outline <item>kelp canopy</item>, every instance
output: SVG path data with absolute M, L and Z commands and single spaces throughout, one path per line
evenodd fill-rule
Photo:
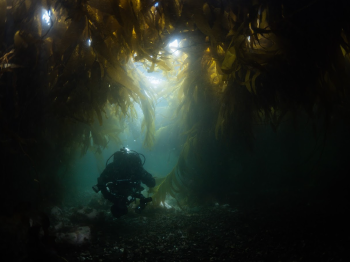
M 155 123 L 154 102 L 160 97 L 165 97 L 176 111 L 176 126 L 184 142 L 178 163 L 162 183 L 155 189 L 158 202 L 163 201 L 167 193 L 177 197 L 179 192 L 187 192 L 194 180 L 197 190 L 218 176 L 231 176 L 224 167 L 205 174 L 191 174 L 191 165 L 204 166 L 207 158 L 203 153 L 207 147 L 220 147 L 219 162 L 230 163 L 227 148 L 236 146 L 237 141 L 244 141 L 246 147 L 253 151 L 253 124 L 270 124 L 275 131 L 283 118 L 296 119 L 299 112 L 306 112 L 316 130 L 318 117 L 322 117 L 325 131 L 329 129 L 333 118 L 340 115 L 348 118 L 349 106 L 349 70 L 350 4 L 346 1 L 307 0 L 291 1 L 239 0 L 235 1 L 215 0 L 89 0 L 0 0 L 0 84 L 1 158 L 7 173 L 2 175 L 3 183 L 9 185 L 18 194 L 17 178 L 30 182 L 29 188 L 37 187 L 33 178 L 45 185 L 53 195 L 58 192 L 50 189 L 60 179 L 77 148 L 84 154 L 89 148 L 101 153 L 110 139 L 120 144 L 118 135 L 125 130 L 124 120 L 126 116 L 136 118 L 135 103 L 140 105 L 144 117 L 142 129 L 145 133 L 144 147 L 151 148 L 155 141 Z M 148 72 L 161 71 L 170 82 L 157 92 L 151 88 L 144 75 L 135 67 L 134 62 L 140 62 Z M 177 50 L 170 49 L 169 44 L 176 40 L 179 44 Z

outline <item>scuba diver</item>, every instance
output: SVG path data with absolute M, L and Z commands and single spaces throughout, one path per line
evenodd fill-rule
M 140 203 L 135 210 L 138 214 L 144 209 L 147 203 L 152 201 L 151 197 L 146 198 L 141 192 L 144 188 L 141 186 L 141 182 L 150 187 L 154 187 L 156 183 L 154 177 L 143 168 L 145 162 L 145 158 L 144 155 L 124 147 L 112 155 L 107 161 L 105 170 L 103 171 L 98 179 L 98 184 L 92 187 L 97 194 L 100 190 L 104 197 L 113 203 L 111 210 L 112 215 L 117 218 L 128 213 L 128 205 L 133 202 L 138 198 L 140 199 Z M 108 162 L 113 155 L 113 162 L 108 164 Z M 140 155 L 144 158 L 143 163 L 141 160 Z

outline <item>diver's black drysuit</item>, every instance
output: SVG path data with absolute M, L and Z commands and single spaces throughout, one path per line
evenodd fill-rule
M 156 183 L 154 177 L 144 169 L 139 153 L 130 150 L 126 148 L 122 148 L 121 150 L 113 154 L 114 158 L 114 161 L 106 166 L 105 170 L 100 175 L 97 186 L 105 198 L 114 203 L 114 204 L 111 208 L 112 216 L 119 217 L 126 214 L 128 210 L 127 206 L 137 198 L 140 198 L 140 204 L 136 209 L 137 212 L 142 210 L 145 207 L 146 203 L 152 201 L 152 198 L 146 198 L 140 193 L 144 189 L 141 185 L 141 182 L 150 187 L 154 187 Z

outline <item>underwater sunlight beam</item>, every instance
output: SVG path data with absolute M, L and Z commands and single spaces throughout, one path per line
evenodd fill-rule
M 179 46 L 178 40 L 176 38 L 174 41 L 169 44 L 170 49 L 175 56 L 178 56 L 180 53 L 181 52 L 177 50 Z
M 49 9 L 48 11 L 44 9 L 43 12 L 42 19 L 48 24 L 46 25 L 50 25 L 51 21 L 51 12 Z

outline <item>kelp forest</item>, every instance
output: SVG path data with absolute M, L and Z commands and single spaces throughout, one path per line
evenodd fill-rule
M 1 156 L 0 239 L 1 256 L 7 261 L 315 261 L 346 261 L 349 241 L 348 222 L 350 123 L 350 2 L 346 0 L 12 0 L 0 0 L 0 152 Z M 155 180 L 155 187 L 143 186 L 140 200 L 128 202 L 127 214 L 116 218 L 110 201 L 93 187 L 109 162 L 117 163 L 115 153 L 124 147 L 141 159 L 143 167 Z M 153 201 L 143 204 L 143 196 Z M 139 206 L 145 209 L 136 213 Z

